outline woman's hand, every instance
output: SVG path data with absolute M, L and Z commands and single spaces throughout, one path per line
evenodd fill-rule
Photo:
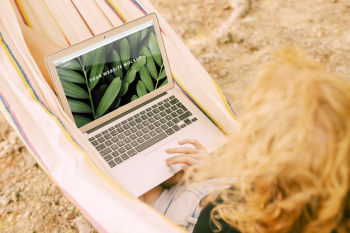
M 166 162 L 170 164 L 183 164 L 182 169 L 186 172 L 194 165 L 202 163 L 204 160 L 208 158 L 209 154 L 204 146 L 199 142 L 195 139 L 185 139 L 178 142 L 179 145 L 191 144 L 196 148 L 182 147 L 167 149 L 165 152 L 169 154 L 180 154 L 173 157 L 166 159 Z

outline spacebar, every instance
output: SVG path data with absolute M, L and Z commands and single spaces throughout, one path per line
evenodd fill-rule
M 136 147 L 134 148 L 139 152 L 140 152 L 151 146 L 156 143 L 167 137 L 167 134 L 163 132 L 162 133 L 158 135 L 143 143 Z

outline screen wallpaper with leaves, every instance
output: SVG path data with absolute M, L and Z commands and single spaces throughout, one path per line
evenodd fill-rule
M 156 35 L 155 36 L 154 27 L 151 26 L 99 48 L 56 66 L 57 71 L 77 127 L 81 127 L 100 117 L 105 115 L 118 108 L 131 102 L 164 85 L 168 83 Z

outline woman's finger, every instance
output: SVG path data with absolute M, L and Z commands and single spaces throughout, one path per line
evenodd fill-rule
M 192 166 L 199 163 L 201 161 L 199 160 L 198 160 L 190 156 L 185 155 L 187 156 L 178 155 L 180 156 L 175 156 L 166 160 L 169 164 L 185 164 L 191 166 Z
M 176 148 L 171 148 L 164 151 L 169 154 L 176 153 L 192 154 L 198 153 L 197 149 L 190 148 L 186 147 L 180 147 Z
M 185 140 L 181 140 L 177 143 L 180 145 L 188 144 L 192 144 L 196 149 L 203 149 L 207 150 L 206 149 L 197 139 L 183 139 Z

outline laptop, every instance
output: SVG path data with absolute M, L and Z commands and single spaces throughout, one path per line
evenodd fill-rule
M 181 169 L 181 165 L 169 165 L 164 160 L 175 155 L 165 154 L 165 149 L 179 147 L 178 141 L 187 138 L 195 138 L 199 141 L 211 152 L 223 144 L 223 140 L 218 144 L 218 139 L 224 139 L 225 135 L 174 85 L 158 21 L 155 14 L 151 14 L 77 44 L 47 56 L 46 63 L 54 83 L 57 94 L 65 112 L 75 123 L 80 130 L 101 155 L 99 159 L 103 161 L 104 165 L 122 184 L 132 196 L 137 197 L 141 195 L 171 177 Z

